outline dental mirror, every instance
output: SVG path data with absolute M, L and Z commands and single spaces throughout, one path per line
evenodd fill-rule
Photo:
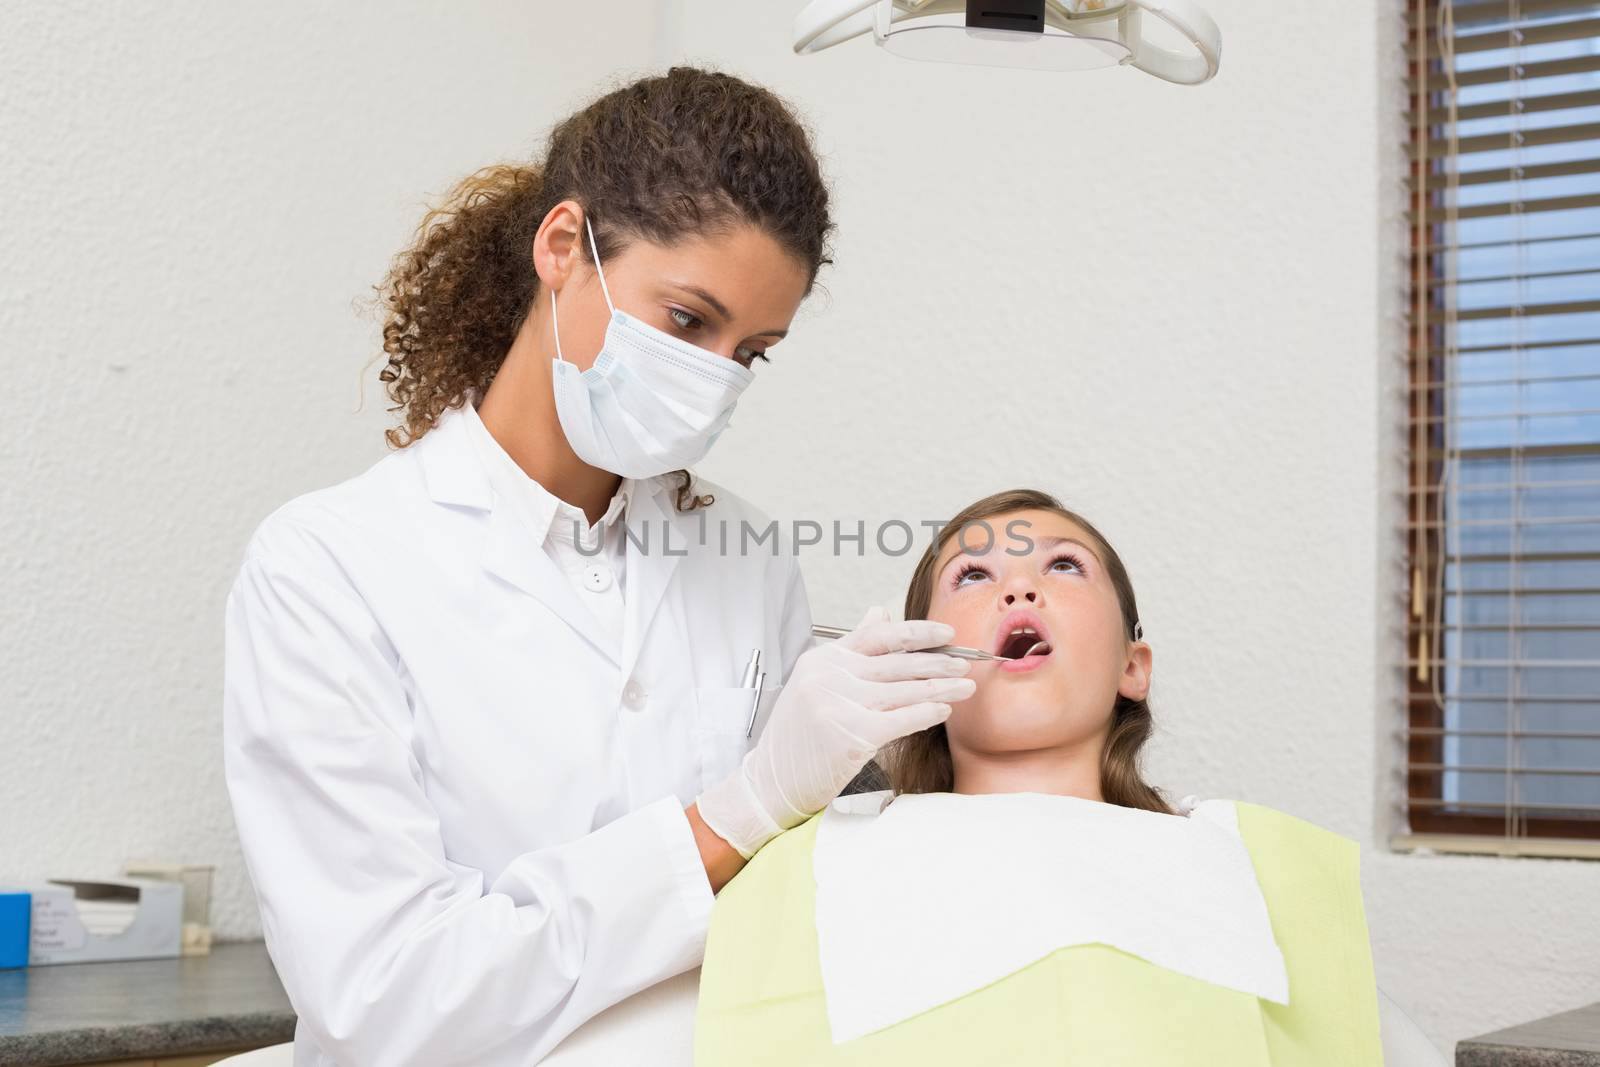
M 972 660 L 993 660 L 1012 661 L 1024 659 L 1042 649 L 1049 650 L 1049 642 L 1037 641 L 1020 656 L 1002 656 L 971 647 L 951 645 L 941 646 L 924 650 Z M 829 639 L 836 639 L 852 631 L 844 628 L 819 625 L 814 625 L 811 630 L 814 636 Z

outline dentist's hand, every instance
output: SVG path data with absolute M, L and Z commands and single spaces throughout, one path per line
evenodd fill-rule
M 967 659 L 919 650 L 950 643 L 955 633 L 949 625 L 928 620 L 891 622 L 887 610 L 873 607 L 853 631 L 833 642 L 809 649 L 798 658 L 760 738 L 736 770 L 697 799 L 698 812 L 708 827 L 748 859 L 773 836 L 800 823 L 829 803 L 883 744 L 943 722 L 951 712 L 950 702 L 971 697 L 976 683 L 962 676 L 971 668 Z

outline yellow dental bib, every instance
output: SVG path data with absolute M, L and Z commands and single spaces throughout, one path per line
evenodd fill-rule
M 1359 853 L 1354 842 L 1272 809 L 1238 802 L 1238 831 L 1250 855 L 1289 978 L 1290 1004 L 1280 1005 L 1162 968 L 1099 943 L 1062 948 L 988 986 L 876 1032 L 836 1045 L 831 1040 L 818 957 L 812 854 L 821 815 L 770 842 L 717 897 L 703 964 L 695 1030 L 695 1067 L 809 1067 L 813 1065 L 952 1067 L 1373 1067 L 1381 1066 L 1376 992 L 1359 883 Z

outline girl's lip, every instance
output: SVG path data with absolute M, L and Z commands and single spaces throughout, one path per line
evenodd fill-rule
M 1050 655 L 1032 655 L 1019 660 L 1002 660 L 996 661 L 999 670 L 1010 673 L 1019 673 L 1032 671 L 1043 667 L 1050 658 Z

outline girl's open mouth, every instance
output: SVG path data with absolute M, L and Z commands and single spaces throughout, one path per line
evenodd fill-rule
M 1048 631 L 1036 612 L 1026 609 L 1020 609 L 1007 614 L 997 629 L 993 651 L 998 656 L 1009 657 L 999 663 L 999 669 L 1013 672 L 1033 670 L 1043 665 L 1052 651 Z

